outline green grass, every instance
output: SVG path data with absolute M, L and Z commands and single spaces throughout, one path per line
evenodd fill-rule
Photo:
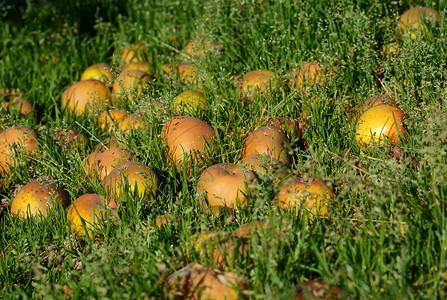
M 0 115 L 1 129 L 24 123 L 37 131 L 42 155 L 28 158 L 7 178 L 2 177 L 0 223 L 0 297 L 5 299 L 24 298 L 64 298 L 64 285 L 72 291 L 70 298 L 157 299 L 163 296 L 163 278 L 193 261 L 215 267 L 212 257 L 193 253 L 189 258 L 185 257 L 192 234 L 209 230 L 230 234 L 242 224 L 255 220 L 269 220 L 270 228 L 252 238 L 249 259 L 239 259 L 229 264 L 231 270 L 248 278 L 246 296 L 255 299 L 293 299 L 292 289 L 299 282 L 318 280 L 342 288 L 344 298 L 400 299 L 407 298 L 430 299 L 447 297 L 447 226 L 446 222 L 447 132 L 446 122 L 447 72 L 446 1 L 440 1 L 273 1 L 94 1 L 41 1 L 24 4 L 0 4 L 0 88 L 17 88 L 34 104 L 39 118 L 20 118 L 3 110 Z M 212 216 L 200 206 L 196 189 L 199 176 L 207 166 L 194 165 L 190 173 L 170 168 L 165 159 L 166 148 L 160 141 L 161 127 L 175 114 L 169 110 L 145 119 L 149 127 L 120 138 L 120 143 L 159 175 L 161 183 L 156 199 L 149 204 L 133 195 L 117 206 L 122 220 L 118 223 L 106 223 L 95 239 L 80 238 L 71 233 L 66 218 L 66 208 L 54 207 L 44 218 L 25 221 L 12 216 L 7 204 L 12 201 L 15 189 L 40 176 L 51 176 L 63 186 L 72 201 L 86 193 L 105 194 L 103 186 L 82 176 L 82 159 L 101 141 L 110 135 L 99 130 L 94 117 L 71 115 L 60 106 L 62 92 L 79 79 L 83 70 L 94 63 L 105 62 L 117 67 L 111 56 L 121 47 L 136 42 L 145 44 L 156 70 L 156 82 L 149 87 L 143 98 L 120 103 L 121 107 L 132 113 L 142 104 L 158 100 L 170 107 L 175 96 L 191 87 L 164 75 L 160 67 L 167 63 L 188 62 L 200 67 L 209 79 L 202 89 L 209 104 L 201 119 L 216 128 L 218 149 L 215 162 L 240 163 L 244 136 L 236 132 L 238 128 L 256 129 L 265 125 L 265 117 L 302 118 L 305 110 L 309 125 L 303 136 L 309 148 L 294 147 L 291 171 L 296 176 L 314 176 L 324 179 L 336 192 L 336 199 L 330 203 L 329 217 L 309 224 L 301 218 L 275 211 L 273 203 L 278 189 L 269 177 L 260 183 L 249 207 L 232 215 Z M 389 94 L 407 115 L 408 138 L 400 146 L 408 156 L 399 160 L 392 159 L 392 145 L 362 152 L 355 141 L 355 124 L 348 122 L 347 112 L 372 95 Z M 329 68 L 325 88 L 314 87 L 306 96 L 285 85 L 256 101 L 241 101 L 233 81 L 235 77 L 257 69 L 272 70 L 285 82 L 291 68 L 307 61 L 316 61 Z M 432 39 L 396 41 L 396 28 L 399 15 L 416 4 L 439 10 L 443 19 L 440 25 L 432 30 Z M 91 145 L 79 153 L 61 150 L 52 136 L 52 130 L 73 127 L 88 136 Z M 179 54 L 189 40 L 201 36 L 209 37 L 223 47 L 221 53 L 190 60 Z M 160 230 L 155 225 L 155 218 L 163 213 L 179 218 Z M 394 42 L 400 43 L 396 54 L 386 59 L 381 54 L 382 48 Z M 378 85 L 375 79 L 380 64 L 384 75 Z M 309 97 L 318 97 L 317 105 L 307 106 Z M 177 45 L 170 39 L 174 34 Z

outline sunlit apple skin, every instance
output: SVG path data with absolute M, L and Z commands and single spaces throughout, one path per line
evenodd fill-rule
M 201 175 L 198 181 L 197 191 L 199 195 L 201 205 L 206 208 L 220 206 L 224 206 L 234 208 L 239 205 L 243 206 L 248 204 L 249 199 L 246 197 L 250 192 L 258 181 L 256 175 L 251 171 L 246 171 L 239 165 L 228 163 L 220 163 L 207 168 Z
M 116 79 L 113 88 L 113 97 L 118 101 L 126 100 L 131 100 L 135 93 L 138 96 L 142 94 L 145 90 L 145 85 L 153 79 L 149 74 L 139 70 L 130 70 L 121 73 Z
M 16 126 L 10 127 L 0 132 L 0 174 L 9 174 L 12 168 L 16 167 L 16 162 L 14 159 L 14 152 L 19 156 L 23 154 L 30 155 L 39 149 L 38 138 L 38 134 L 32 129 L 26 126 L 18 125 L 20 126 Z
M 93 79 L 98 80 L 102 82 L 107 85 L 111 85 L 113 82 L 115 78 L 112 67 L 109 65 L 105 63 L 99 63 L 90 66 L 84 70 L 84 71 L 81 75 L 80 81 L 84 80 Z
M 289 180 L 281 189 L 277 195 L 276 200 L 276 208 L 281 210 L 294 212 L 298 214 L 300 210 L 308 213 L 310 217 L 317 217 L 315 216 L 326 217 L 328 214 L 328 207 L 327 203 L 328 199 L 335 199 L 335 194 L 331 188 L 322 180 L 315 177 L 311 177 L 307 179 L 300 177 L 294 177 Z
M 76 199 L 70 206 L 67 212 L 67 219 L 69 223 L 71 231 L 81 236 L 88 235 L 91 239 L 93 236 L 93 231 L 100 231 L 99 224 L 102 219 L 107 219 L 108 217 L 119 218 L 117 211 L 117 206 L 116 201 L 112 198 L 108 198 L 95 194 L 86 194 Z
M 363 105 L 358 105 L 353 108 L 348 114 L 348 120 L 351 121 L 357 121 L 357 120 L 360 116 L 360 115 L 369 109 L 376 106 L 385 105 L 395 106 L 395 102 L 392 98 L 387 95 L 383 94 L 385 95 L 377 95 L 370 97 L 363 102 Z
M 111 104 L 109 88 L 101 81 L 92 79 L 87 80 L 79 81 L 68 88 L 63 92 L 61 104 L 63 109 L 67 108 L 66 109 L 71 111 L 78 116 L 83 114 L 87 112 L 92 109 L 96 109 L 107 106 Z
M 129 191 L 132 195 L 138 190 L 138 197 L 148 202 L 148 203 L 154 199 L 160 182 L 158 175 L 150 168 L 142 163 L 133 161 L 127 161 L 115 167 L 104 180 L 104 189 L 109 192 L 111 196 L 118 200 L 123 200 L 126 184 L 128 184 Z
M 359 146 L 362 150 L 366 150 L 375 145 L 382 145 L 385 139 L 392 143 L 396 143 L 396 144 L 406 136 L 404 124 L 406 117 L 403 111 L 396 107 L 388 105 L 378 105 L 380 106 L 373 107 L 369 109 L 360 116 L 357 122 L 356 129 L 356 134 L 355 138 Z
M 32 180 L 21 188 L 17 195 L 14 198 L 11 207 L 11 213 L 21 218 L 27 219 L 32 216 L 44 215 L 49 208 L 60 203 L 67 207 L 69 203 L 69 199 L 65 192 L 59 187 L 56 184 L 42 180 Z
M 177 116 L 167 121 L 163 127 L 161 133 L 161 138 L 167 147 L 167 163 L 176 167 L 180 170 L 182 170 L 185 158 L 188 156 L 188 165 L 194 161 L 200 164 L 206 163 L 210 160 L 212 152 L 217 151 L 216 136 L 214 129 L 210 125 L 203 121 L 196 118 L 185 116 Z
M 286 134 L 280 129 L 274 126 L 265 126 L 254 131 L 250 134 L 247 137 L 244 141 L 243 146 L 242 158 L 246 157 L 253 154 L 265 154 L 273 158 L 278 160 L 287 165 L 289 165 L 292 161 L 292 157 L 288 152 L 288 148 L 290 145 L 290 141 Z
M 119 124 L 128 117 L 128 115 L 126 111 L 115 109 L 116 110 L 111 110 L 102 112 L 98 117 L 97 120 L 99 127 L 102 131 L 106 131 L 111 132 L 115 131 L 119 128 Z
M 238 86 L 239 97 L 245 99 L 254 99 L 259 96 L 267 96 L 269 90 L 274 89 L 278 87 L 278 83 L 277 78 L 274 72 L 267 70 L 256 70 L 248 73 L 242 78 Z
M 173 104 L 174 111 L 178 113 L 186 112 L 188 113 L 197 114 L 203 111 L 207 106 L 207 101 L 203 93 L 199 91 L 190 90 L 181 93 L 174 99 Z
M 401 16 L 398 22 L 397 33 L 400 38 L 405 38 L 409 37 L 413 39 L 418 39 L 420 33 L 425 37 L 431 40 L 430 34 L 424 26 L 427 26 L 429 21 L 433 21 L 437 23 L 441 23 L 441 16 L 438 11 L 434 9 L 425 7 L 414 7 L 404 12 Z

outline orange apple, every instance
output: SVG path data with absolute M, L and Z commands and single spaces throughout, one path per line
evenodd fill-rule
M 115 148 L 111 148 L 105 151 L 100 154 L 98 154 L 93 164 L 91 169 L 93 173 L 90 173 L 91 178 L 93 179 L 99 176 L 99 180 L 102 181 L 112 172 L 115 167 L 125 162 L 133 159 L 134 155 L 127 150 L 122 148 L 117 147 Z
M 138 197 L 145 200 L 149 203 L 155 197 L 160 181 L 158 175 L 150 168 L 142 163 L 134 161 L 127 161 L 115 167 L 104 180 L 104 186 L 106 191 L 110 193 L 111 196 L 118 200 L 123 200 L 126 190 L 132 194 L 137 193 Z
M 306 179 L 302 177 L 294 177 L 287 181 L 276 196 L 276 208 L 287 211 L 291 211 L 297 214 L 301 211 L 308 215 L 305 215 L 313 218 L 317 216 L 326 217 L 328 214 L 328 209 L 327 200 L 336 198 L 332 189 L 321 179 L 313 177 Z
M 147 49 L 143 44 L 139 43 L 135 43 L 127 45 L 121 49 L 121 53 L 120 54 L 115 56 L 115 60 L 119 60 L 119 65 L 123 66 L 131 62 L 151 61 L 150 60 L 150 59 Z
M 382 145 L 385 140 L 396 144 L 406 136 L 404 125 L 404 121 L 406 117 L 403 111 L 396 107 L 388 105 L 380 105 L 368 109 L 358 119 L 356 127 L 356 134 L 355 138 L 359 146 L 363 150 L 367 150 L 376 145 Z
M 214 129 L 209 125 L 203 121 L 192 117 L 182 116 L 177 116 L 167 121 L 163 127 L 161 133 L 161 138 L 167 147 L 167 157 L 168 163 L 175 166 L 181 171 L 186 157 L 188 157 L 187 163 L 189 168 L 191 163 L 196 162 L 200 164 L 203 164 L 210 161 L 213 152 L 217 151 L 216 136 Z
M 0 174 L 7 175 L 10 173 L 11 169 L 15 167 L 17 162 L 19 162 L 21 155 L 30 155 L 34 152 L 38 150 L 38 136 L 35 131 L 28 127 L 19 125 L 20 126 L 16 126 L 10 127 L 0 132 Z
M 92 65 L 85 69 L 81 76 L 80 81 L 84 80 L 93 79 L 98 80 L 109 86 L 111 86 L 115 78 L 112 67 L 109 65 L 105 63 L 99 63 Z
M 246 289 L 247 282 L 246 278 L 231 272 L 225 272 L 203 266 L 197 263 L 193 263 L 173 273 L 166 279 L 164 289 L 167 298 L 184 299 L 200 299 L 231 300 L 241 299 L 240 292 Z
M 278 80 L 274 72 L 267 70 L 256 70 L 248 73 L 242 78 L 238 86 L 239 97 L 246 99 L 254 99 L 257 97 L 262 96 L 266 97 L 269 91 L 279 87 Z
M 69 199 L 65 192 L 57 185 L 47 180 L 37 179 L 39 180 L 32 180 L 22 187 L 14 198 L 11 207 L 11 213 L 21 218 L 38 217 L 36 216 L 44 215 L 49 208 L 60 203 L 66 206 L 69 206 Z
M 146 84 L 151 81 L 152 81 L 152 77 L 148 74 L 142 71 L 138 70 L 128 70 L 130 71 L 123 72 L 117 77 L 113 86 L 113 95 L 115 99 L 119 101 L 127 99 L 131 100 L 136 93 L 137 98 L 143 94 L 146 88 Z
M 2 103 L 1 107 L 6 109 L 8 111 L 13 114 L 17 114 L 21 117 L 25 117 L 30 116 L 35 119 L 36 117 L 37 119 L 37 114 L 34 108 L 32 103 L 30 101 L 23 97 L 18 96 L 14 96 L 9 99 L 9 101 L 5 102 Z
M 245 170 L 239 165 L 228 163 L 220 163 L 207 168 L 201 175 L 198 181 L 197 191 L 201 205 L 205 207 L 205 208 L 219 206 L 224 206 L 234 208 L 239 205 L 243 206 L 248 204 L 248 196 L 258 182 L 257 177 L 254 172 Z
M 438 11 L 434 9 L 425 7 L 414 7 L 404 12 L 400 17 L 397 28 L 397 32 L 399 37 L 404 39 L 408 37 L 414 39 L 418 39 L 421 35 L 431 40 L 431 36 L 428 30 L 428 26 L 434 23 L 438 24 L 441 23 L 441 16 Z
M 74 112 L 74 114 L 78 116 L 88 112 L 92 109 L 96 109 L 100 108 L 105 107 L 111 104 L 109 88 L 101 81 L 92 79 L 80 81 L 67 88 L 64 92 L 63 91 L 61 105 L 62 103 L 62 108 Z
M 220 46 L 214 41 L 206 37 L 199 37 L 188 42 L 183 51 L 183 53 L 189 56 L 196 57 L 202 56 L 208 52 L 219 52 L 220 48 Z
M 106 131 L 111 132 L 116 131 L 119 127 L 119 126 L 128 116 L 127 112 L 117 109 L 113 109 L 115 110 L 104 111 L 98 116 L 97 121 L 99 127 L 102 131 Z
M 300 67 L 293 70 L 292 73 L 292 86 L 297 89 L 300 90 L 311 87 L 317 85 L 324 86 L 326 79 L 326 72 L 324 68 L 319 64 L 315 62 L 304 62 Z
M 242 158 L 246 157 L 253 154 L 265 154 L 273 158 L 278 160 L 287 165 L 288 165 L 292 162 L 292 158 L 289 153 L 290 141 L 285 133 L 280 129 L 274 126 L 266 126 L 254 131 L 249 135 L 248 135 L 244 141 L 243 146 Z
M 67 212 L 67 219 L 69 223 L 71 231 L 81 236 L 88 235 L 91 239 L 95 232 L 99 232 L 100 230 L 101 221 L 113 220 L 115 218 L 119 218 L 117 211 L 117 206 L 115 200 L 112 198 L 108 198 L 95 194 L 86 194 L 76 199 L 70 206 Z
M 253 154 L 243 158 L 241 162 L 241 166 L 246 169 L 252 171 L 262 180 L 269 179 L 273 180 L 274 186 L 278 186 L 284 180 L 290 176 L 290 171 L 288 167 L 283 163 L 276 159 L 264 154 Z

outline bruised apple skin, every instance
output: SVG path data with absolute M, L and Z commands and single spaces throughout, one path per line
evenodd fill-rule
M 16 126 L 10 127 L 0 132 L 0 174 L 4 174 L 6 175 L 10 173 L 12 168 L 16 167 L 16 161 L 13 156 L 17 155 L 19 159 L 21 155 L 30 155 L 34 152 L 38 150 L 38 136 L 36 132 L 32 129 L 26 126 L 18 125 L 20 126 Z
M 198 181 L 197 192 L 198 192 L 201 205 L 207 208 L 211 207 L 224 206 L 232 208 L 235 208 L 239 205 L 243 206 L 247 204 L 249 199 L 246 197 L 250 192 L 258 181 L 257 176 L 251 171 L 244 170 L 241 166 L 229 163 L 220 163 L 207 168 L 201 175 Z
M 112 198 L 108 198 L 95 194 L 86 194 L 76 199 L 70 206 L 67 212 L 67 219 L 69 223 L 71 231 L 81 236 L 88 235 L 91 239 L 95 231 L 100 231 L 100 222 L 109 218 L 119 218 L 116 201 Z
M 87 80 L 79 81 L 66 89 L 63 93 L 61 102 L 62 108 L 71 111 L 76 115 L 79 116 L 85 113 L 87 113 L 91 110 L 98 109 L 105 107 L 111 104 L 110 96 L 110 92 L 107 86 L 101 81 L 92 79 Z
M 265 154 L 273 158 L 278 160 L 286 165 L 288 165 L 292 162 L 292 158 L 289 152 L 290 141 L 286 134 L 280 129 L 274 126 L 265 126 L 254 131 L 250 134 L 246 138 L 243 143 L 242 159 L 253 154 Z
M 161 138 L 167 147 L 167 160 L 168 164 L 176 166 L 181 171 L 186 158 L 188 157 L 188 166 L 190 166 L 194 161 L 200 164 L 206 163 L 211 160 L 211 154 L 217 151 L 216 136 L 214 129 L 204 121 L 196 118 L 185 116 L 177 116 L 167 121 L 161 131 Z
M 14 198 L 11 207 L 11 213 L 21 218 L 27 219 L 28 218 L 42 215 L 46 213 L 46 211 L 54 205 L 61 203 L 65 206 L 68 206 L 69 202 L 69 198 L 63 190 L 55 184 L 44 180 L 39 179 L 37 180 L 32 180 L 20 189 L 18 193 Z
M 331 188 L 321 179 L 313 177 L 306 179 L 302 177 L 294 177 L 287 181 L 276 196 L 276 208 L 281 210 L 290 211 L 298 214 L 300 210 L 305 212 L 312 218 L 317 216 L 324 217 L 328 216 L 328 199 L 335 199 L 335 194 Z
M 169 299 L 204 299 L 223 300 L 244 299 L 240 292 L 246 289 L 247 282 L 246 278 L 235 273 L 222 271 L 215 269 L 206 267 L 197 263 L 193 263 L 173 273 L 166 279 L 164 288 L 165 296 Z
M 405 130 L 404 123 L 406 116 L 403 111 L 396 107 L 388 105 L 382 105 L 373 107 L 364 112 L 359 118 L 356 125 L 356 134 L 355 138 L 360 148 L 365 151 L 371 148 L 375 145 L 382 145 L 385 139 L 394 144 L 398 144 L 400 140 L 404 139 L 406 135 Z

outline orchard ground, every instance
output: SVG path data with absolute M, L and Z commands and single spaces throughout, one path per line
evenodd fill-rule
M 217 268 L 216 261 L 205 251 L 196 251 L 193 234 L 210 231 L 229 236 L 241 225 L 255 220 L 266 221 L 270 226 L 251 238 L 248 257 L 233 260 L 225 267 L 247 279 L 246 290 L 241 293 L 252 299 L 287 299 L 296 297 L 294 287 L 307 281 L 320 281 L 341 289 L 343 298 L 361 299 L 420 298 L 445 298 L 447 293 L 447 224 L 446 214 L 447 140 L 447 70 L 446 1 L 240 1 L 119 1 L 75 1 L 0 2 L 0 89 L 18 89 L 34 106 L 38 116 L 21 117 L 2 108 L 0 119 L 2 129 L 17 125 L 27 125 L 39 133 L 40 156 L 27 157 L 8 177 L 2 176 L 0 215 L 0 295 L 4 298 L 67 298 L 155 299 L 163 297 L 165 278 L 192 261 Z M 269 175 L 258 182 L 248 207 L 213 215 L 201 206 L 197 192 L 197 182 L 204 169 L 216 163 L 239 163 L 242 158 L 242 145 L 247 131 L 258 129 L 278 117 L 302 120 L 304 142 L 292 137 L 290 173 L 294 176 L 322 178 L 337 195 L 328 205 L 328 216 L 309 223 L 307 218 L 275 210 L 275 198 L 280 188 Z M 54 207 L 45 217 L 22 220 L 11 215 L 9 205 L 20 187 L 39 177 L 50 176 L 65 189 L 71 201 L 87 193 L 106 194 L 103 185 L 84 176 L 82 162 L 98 143 L 110 136 L 117 136 L 120 145 L 134 154 L 137 160 L 152 168 L 160 177 L 159 191 L 149 204 L 136 193 L 118 204 L 120 222 L 109 222 L 92 238 L 75 236 L 67 223 L 66 207 Z M 119 102 L 115 106 L 130 113 L 156 99 L 168 108 L 145 118 L 144 128 L 125 133 L 101 131 L 96 121 L 99 111 L 91 111 L 89 115 L 75 116 L 61 107 L 62 92 L 77 81 L 86 68 L 97 63 L 107 63 L 119 71 L 116 52 L 130 43 L 142 43 L 148 51 L 147 59 L 155 68 L 154 81 L 147 84 L 143 96 Z M 186 90 L 200 88 L 208 104 L 203 111 L 190 110 L 184 113 L 204 120 L 216 130 L 217 138 L 214 160 L 178 170 L 166 161 L 166 148 L 160 140 L 161 127 L 176 114 L 172 109 L 174 98 Z M 405 114 L 406 139 L 399 141 L 399 147 L 388 144 L 363 151 L 355 141 L 356 127 L 351 111 L 371 97 L 387 94 Z M 415 38 L 399 38 L 396 31 L 399 15 L 417 5 L 433 8 L 440 13 L 442 21 Z M 240 79 L 249 72 L 260 69 L 272 71 L 279 80 L 253 100 L 243 99 L 238 90 Z M 298 89 L 290 84 L 290 73 L 304 62 L 317 62 L 326 69 L 324 84 Z M 90 144 L 78 151 L 62 150 L 51 133 L 65 128 L 77 129 L 88 137 Z M 198 68 L 198 83 L 165 74 L 161 65 L 187 63 Z M 218 44 L 217 50 L 196 56 L 182 52 L 189 41 L 203 37 Z M 167 214 L 172 221 L 160 229 L 156 225 L 155 218 Z M 394 44 L 396 52 L 383 54 Z

